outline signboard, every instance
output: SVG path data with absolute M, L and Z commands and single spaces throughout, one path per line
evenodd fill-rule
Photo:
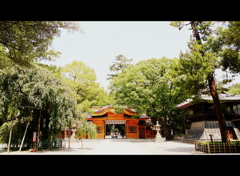
M 37 142 L 36 141 L 37 132 L 33 132 L 33 142 Z

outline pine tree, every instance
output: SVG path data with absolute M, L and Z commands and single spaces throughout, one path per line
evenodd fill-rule
M 212 28 L 212 22 L 208 21 L 209 22 L 203 21 L 190 21 L 189 25 L 190 25 L 193 32 L 192 41 L 188 43 L 191 50 L 192 51 L 185 54 L 180 54 L 182 72 L 185 72 L 186 77 L 182 79 L 188 81 L 185 81 L 185 85 L 189 85 L 188 89 L 194 91 L 191 93 L 197 94 L 202 93 L 201 91 L 206 88 L 206 83 L 208 84 L 208 88 L 211 95 L 213 99 L 216 111 L 216 113 L 219 125 L 222 139 L 222 142 L 230 142 L 227 136 L 227 132 L 225 119 L 221 108 L 219 99 L 217 91 L 217 86 L 215 81 L 214 72 L 218 65 L 217 60 L 218 62 L 218 54 L 212 52 L 212 49 L 207 40 L 212 33 L 211 26 Z M 185 25 L 187 25 L 182 22 L 172 22 L 171 25 L 179 28 L 180 29 Z
M 130 65 L 132 65 L 129 63 L 133 60 L 131 59 L 129 59 L 123 55 L 119 55 L 114 59 L 117 61 L 114 61 L 112 66 L 110 66 L 110 70 L 111 72 L 115 72 L 115 74 L 110 74 L 106 75 L 109 77 L 107 78 L 108 80 L 111 79 L 111 80 L 115 77 L 117 77 L 118 73 L 122 71 L 122 70 L 126 68 Z

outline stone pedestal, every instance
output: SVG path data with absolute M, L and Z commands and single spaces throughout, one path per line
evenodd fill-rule
M 155 138 L 155 142 L 162 143 L 164 142 L 164 140 L 159 133 L 159 132 L 158 130 Z
M 158 120 L 157 123 L 155 126 L 157 133 L 155 138 L 155 142 L 159 143 L 163 143 L 164 141 L 164 140 L 161 136 L 159 132 L 160 130 L 160 126 L 162 126 L 158 124 Z

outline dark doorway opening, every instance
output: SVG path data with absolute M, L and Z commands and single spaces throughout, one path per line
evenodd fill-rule
M 105 138 L 126 138 L 125 135 L 126 137 L 125 128 L 125 124 L 106 124 L 106 134 Z

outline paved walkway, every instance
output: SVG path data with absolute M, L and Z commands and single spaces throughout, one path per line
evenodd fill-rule
M 36 152 L 23 151 L 21 152 L 16 151 L 8 153 L 0 148 L 0 155 L 240 155 L 240 153 L 227 153 L 225 154 L 221 153 L 213 154 L 209 154 L 197 151 L 196 152 L 194 144 L 179 142 L 181 141 L 166 141 L 163 143 L 158 143 L 147 141 L 137 141 L 117 140 L 112 140 L 104 139 L 102 140 L 84 140 L 83 144 L 85 148 L 82 148 L 81 142 L 75 143 L 70 143 L 70 149 L 67 148 L 63 150 L 40 151 Z
M 102 140 L 100 143 L 95 146 L 90 150 L 85 153 L 85 154 L 90 155 L 92 154 L 97 155 L 152 155 L 152 153 L 131 142 L 129 141 L 123 141 L 117 140 L 119 141 L 109 140 Z

